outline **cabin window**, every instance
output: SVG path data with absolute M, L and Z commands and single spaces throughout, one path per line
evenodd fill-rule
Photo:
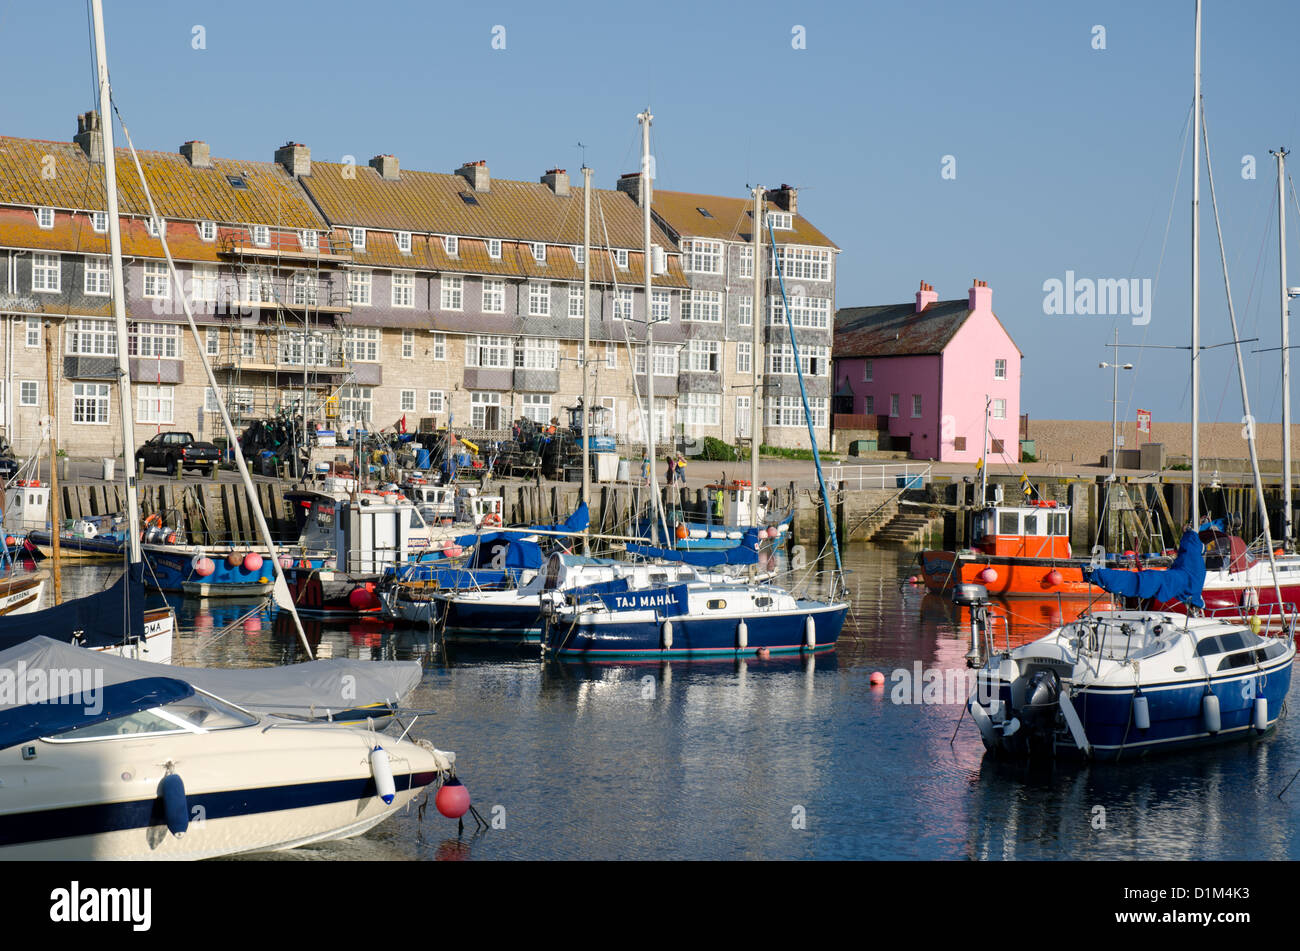
M 755 599 L 754 603 L 756 607 L 770 607 L 774 600 L 770 597 L 764 596 L 756 598 Z
M 651 583 L 660 583 L 667 582 L 668 578 L 666 573 L 652 573 L 648 576 Z
M 726 601 L 721 599 L 715 599 L 707 601 L 707 607 L 711 610 L 721 610 L 726 608 Z
M 998 517 L 998 533 L 1001 535 L 1015 535 L 1019 534 L 1019 513 L 1015 511 L 1001 511 Z
M 1050 534 L 1056 536 L 1064 536 L 1068 535 L 1068 515 L 1064 512 L 1058 512 L 1049 515 Z
M 1024 514 L 1022 535 L 1039 535 L 1039 517 L 1037 513 Z

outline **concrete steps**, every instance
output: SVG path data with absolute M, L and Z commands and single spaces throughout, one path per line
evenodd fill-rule
M 878 544 L 897 545 L 904 545 L 930 534 L 933 523 L 942 519 L 934 519 L 926 515 L 902 512 L 896 514 L 869 536 L 871 542 Z

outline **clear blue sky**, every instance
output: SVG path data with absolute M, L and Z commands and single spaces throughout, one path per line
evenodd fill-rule
M 660 187 L 741 196 L 748 183 L 799 185 L 801 211 L 839 244 L 838 306 L 908 301 L 923 278 L 945 299 L 964 296 L 974 277 L 990 282 L 995 309 L 1025 354 L 1022 409 L 1037 418 L 1104 418 L 1110 414 L 1110 376 L 1096 367 L 1118 322 L 1122 343 L 1189 342 L 1190 144 L 1163 259 L 1161 255 L 1192 91 L 1192 2 L 978 2 L 750 3 L 656 2 L 644 26 L 629 3 L 533 3 L 175 2 L 152 4 L 107 0 L 108 42 L 116 96 L 139 146 L 170 150 L 191 137 L 209 141 L 215 155 L 267 160 L 287 140 L 306 142 L 321 159 L 396 153 L 405 168 L 451 171 L 465 160 L 487 159 L 494 176 L 535 180 L 549 166 L 580 167 L 579 140 L 603 187 L 636 166 L 637 112 L 650 103 Z M 1270 147 L 1300 148 L 1293 37 L 1300 34 L 1300 5 L 1284 0 L 1205 0 L 1205 97 L 1235 300 L 1248 350 L 1278 345 L 1275 183 Z M 0 2 L 0 83 L 6 91 L 0 134 L 70 140 L 78 112 L 94 105 L 86 6 L 75 0 Z M 1043 283 L 1068 271 L 1087 278 L 1159 278 L 1148 328 L 1120 318 L 1045 315 Z M 1159 421 L 1190 417 L 1186 351 L 1130 350 L 1120 356 L 1140 367 L 1121 381 L 1121 415 L 1149 408 Z M 1230 339 L 1207 187 L 1202 189 L 1204 343 Z M 1241 414 L 1230 347 L 1205 357 L 1204 419 L 1236 420 Z M 1247 356 L 1257 418 L 1280 418 L 1278 354 Z M 1300 285 L 1300 222 L 1291 208 L 1291 283 Z M 1241 177 L 1245 154 L 1257 158 L 1257 178 Z M 206 50 L 192 48 L 193 26 L 204 27 Z M 792 48 L 793 27 L 805 27 L 806 49 Z M 505 50 L 491 47 L 496 25 L 505 27 Z M 956 160 L 956 179 L 941 178 L 942 161 Z M 1092 48 L 1097 25 L 1105 28 L 1105 50 Z

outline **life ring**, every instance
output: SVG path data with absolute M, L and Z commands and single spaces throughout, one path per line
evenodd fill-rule
M 499 526 L 503 523 L 501 517 L 495 513 L 488 513 L 482 520 L 484 526 Z
M 155 513 L 148 516 L 144 521 L 144 525 L 150 527 L 161 527 L 162 523 L 161 517 L 156 513 Z

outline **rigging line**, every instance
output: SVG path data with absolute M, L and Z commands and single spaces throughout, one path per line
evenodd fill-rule
M 1284 604 L 1279 579 L 1258 459 L 1255 430 L 1253 426 L 1247 430 L 1247 438 L 1261 524 L 1267 547 L 1268 558 L 1273 578 L 1273 584 L 1278 604 Z M 1215 191 L 1211 165 L 1207 123 L 1202 110 L 1201 121 L 1206 154 L 1206 167 L 1216 228 L 1220 250 L 1228 312 L 1234 340 L 1239 340 L 1237 324 L 1231 293 L 1227 261 Z M 1250 408 L 1246 375 L 1240 342 L 1234 344 L 1244 413 L 1250 418 Z

